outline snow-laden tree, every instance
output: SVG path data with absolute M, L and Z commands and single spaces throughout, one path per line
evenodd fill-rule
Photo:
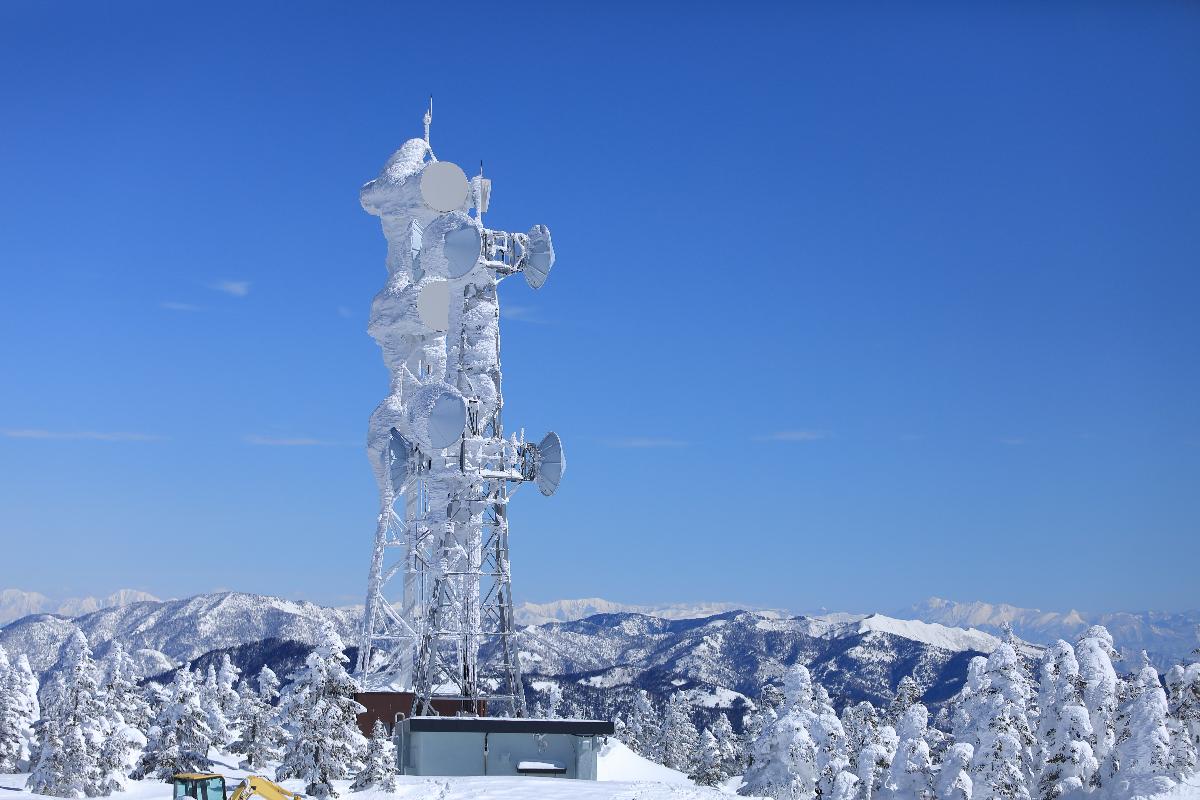
M 1113 752 L 1116 737 L 1115 722 L 1118 709 L 1118 681 L 1112 658 L 1117 655 L 1111 635 L 1103 626 L 1090 626 L 1076 642 L 1075 652 L 1079 667 L 1083 705 L 1087 710 L 1094 735 L 1093 750 L 1099 766 L 1092 777 L 1092 786 L 1102 786 L 1114 771 Z
M 623 741 L 632 751 L 646 758 L 657 761 L 659 760 L 658 748 L 660 739 L 660 721 L 647 692 L 643 690 L 637 690 L 628 709 Z
M 915 679 L 910 675 L 905 675 L 899 681 L 893 698 L 889 704 L 887 712 L 887 723 L 896 728 L 898 733 L 900 720 L 908 709 L 913 705 L 919 702 L 923 693 Z
M 682 692 L 675 692 L 670 697 L 664 709 L 658 752 L 663 765 L 687 774 L 691 771 L 694 764 L 699 735 L 691 718 L 691 708 Z
M 1089 714 L 1082 701 L 1080 669 L 1073 649 L 1068 642 L 1060 640 L 1046 649 L 1041 667 L 1038 705 L 1040 710 L 1037 735 L 1039 750 L 1036 796 L 1040 800 L 1054 800 L 1069 792 L 1091 785 L 1093 776 L 1099 765 L 1091 748 L 1094 737 Z
M 935 800 L 933 781 L 934 769 L 926 736 L 928 724 L 928 711 L 923 704 L 913 703 L 903 712 L 896 730 L 900 743 L 890 768 L 885 795 L 896 800 Z
M 198 693 L 200 704 L 207 717 L 213 745 L 221 749 L 228 744 L 232 737 L 230 728 L 231 720 L 225 713 L 223 693 L 218 677 L 216 667 L 210 663 L 207 668 L 203 682 L 198 685 Z
M 375 720 L 372 735 L 369 741 L 366 755 L 362 769 L 358 772 L 350 788 L 355 792 L 370 789 L 375 789 L 393 794 L 396 790 L 396 779 L 397 771 L 395 747 L 389 736 L 385 724 L 380 720 Z
M 1028 707 L 1033 694 L 1013 646 L 1002 642 L 987 659 L 983 678 L 984 686 L 974 717 L 974 739 L 978 740 L 972 764 L 973 791 L 975 800 L 1028 800 L 1032 766 L 1032 747 L 1035 741 L 1028 717 Z
M 1169 715 L 1168 724 L 1171 736 L 1171 749 L 1169 759 L 1172 774 L 1178 779 L 1195 772 L 1200 764 L 1200 664 L 1193 664 L 1187 667 L 1176 665 L 1169 670 L 1165 678 Z
M 32 766 L 32 760 L 37 744 L 35 728 L 36 721 L 42 716 L 39 700 L 39 681 L 31 667 L 26 654 L 20 653 L 11 663 L 8 673 L 8 683 L 11 697 L 15 698 L 19 716 L 24 721 L 23 736 L 24 742 L 21 750 L 20 769 L 27 772 Z
M 1119 715 L 1121 723 L 1114 751 L 1118 784 L 1148 794 L 1164 792 L 1174 787 L 1175 781 L 1171 779 L 1169 763 L 1170 738 L 1167 726 L 1168 704 L 1157 673 L 1143 651 L 1143 666 L 1129 684 L 1129 695 Z
M 971 659 L 968 665 L 966 680 L 957 700 L 952 715 L 952 732 L 956 743 L 966 743 L 971 745 L 973 750 L 979 747 L 979 732 L 987 723 L 985 706 L 987 686 L 987 657 L 978 656 Z
M 563 700 L 563 690 L 555 681 L 537 681 L 539 698 L 534 707 L 533 716 L 548 719 L 555 719 L 560 717 Z
M 728 716 L 724 713 L 720 713 L 711 729 L 713 735 L 717 743 L 722 772 L 728 777 L 740 773 L 740 767 L 742 763 L 742 756 L 739 738 L 734 731 Z
M 140 731 L 147 731 L 152 719 L 150 706 L 139 686 L 142 676 L 139 667 L 120 642 L 114 642 L 101 664 L 103 675 L 103 693 L 109 710 L 120 717 L 121 722 Z
M 64 797 L 94 796 L 98 794 L 99 754 L 106 736 L 106 710 L 99 695 L 99 676 L 88 642 L 81 631 L 75 629 L 64 648 L 62 666 L 50 697 L 52 701 L 44 710 L 40 728 L 43 744 L 38 760 L 27 783 L 33 793 Z
M 946 751 L 939 768 L 936 781 L 936 795 L 939 800 L 973 800 L 973 783 L 970 773 L 970 766 L 973 759 L 973 747 L 970 743 L 960 742 L 950 746 Z
M 863 800 L 869 800 L 880 795 L 884 791 L 887 778 L 899 746 L 898 735 L 892 726 L 884 724 L 877 729 L 875 739 L 867 743 L 858 754 L 856 761 L 856 774 L 858 778 L 859 797 Z
M 222 712 L 228 720 L 234 720 L 240 709 L 240 697 L 235 688 L 241 675 L 241 671 L 232 662 L 228 654 L 223 654 L 216 676 L 217 690 L 216 696 L 218 704 Z
M 25 722 L 20 713 L 14 684 L 10 676 L 12 669 L 6 650 L 0 645 L 0 773 L 14 773 L 19 771 L 21 761 Z
M 819 792 L 824 796 L 832 794 L 839 775 L 848 764 L 845 754 L 845 733 L 823 690 L 815 687 L 807 668 L 797 663 L 785 676 L 783 701 L 763 728 L 753 746 L 753 760 L 747 771 L 740 791 L 753 795 L 765 795 L 776 798 L 807 798 Z M 843 788 L 848 779 L 842 779 Z
M 317 797 L 336 796 L 332 782 L 346 777 L 357 766 L 366 750 L 366 741 L 357 727 L 356 716 L 366 709 L 352 698 L 358 687 L 344 667 L 347 662 L 342 641 L 331 624 L 325 622 L 319 644 L 307 658 L 304 666 L 291 675 L 278 707 L 290 734 L 281 764 L 276 771 L 276 780 L 295 778 L 305 782 L 307 794 Z
M 261 770 L 270 761 L 277 760 L 287 737 L 275 709 L 257 692 L 245 684 L 240 694 L 240 702 L 236 718 L 239 736 L 230 746 L 230 751 L 245 756 L 239 765 L 242 769 Z M 263 681 L 263 672 L 269 672 L 268 668 L 264 667 L 256 683 L 270 692 L 276 691 L 269 680 Z
M 877 740 L 879 728 L 882 723 L 877 709 L 868 701 L 864 700 L 856 704 L 847 704 L 842 710 L 841 721 L 846 737 L 846 747 L 849 770 L 857 775 L 858 765 L 858 756 L 867 745 Z
M 208 752 L 213 743 L 212 732 L 209 726 L 209 716 L 201 706 L 199 692 L 192 673 L 185 664 L 175 674 L 170 697 L 158 712 L 148 733 L 146 746 L 133 772 L 133 777 L 139 779 L 152 777 L 167 781 L 176 772 L 206 772 L 212 767 Z
M 723 762 L 720 746 L 716 737 L 710 729 L 706 728 L 700 735 L 695 760 L 695 768 L 692 772 L 691 776 L 698 784 L 708 786 L 716 786 L 729 777 Z
M 259 697 L 268 704 L 273 704 L 279 696 L 280 681 L 275 672 L 271 670 L 269 666 L 264 665 L 258 674 L 255 680 L 257 687 Z
M 842 771 L 837 776 L 834 782 L 830 800 L 857 800 L 859 792 L 858 787 L 859 780 L 857 776 L 851 772 L 847 771 Z

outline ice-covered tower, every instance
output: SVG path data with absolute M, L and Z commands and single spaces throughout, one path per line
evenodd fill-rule
M 367 447 L 380 492 L 381 504 L 370 571 L 357 669 L 366 690 L 414 691 L 414 713 L 431 714 L 433 697 L 459 700 L 462 711 L 477 713 L 483 700 L 494 710 L 524 716 L 525 705 L 513 628 L 506 511 L 512 490 L 532 480 L 546 496 L 555 491 L 565 466 L 560 440 L 552 432 L 536 445 L 503 431 L 498 283 L 520 271 L 533 288 L 541 287 L 555 261 L 549 230 L 539 224 L 526 233 L 495 232 L 482 226 L 492 184 L 481 175 L 469 180 L 455 164 L 437 160 L 429 144 L 427 115 L 425 139 L 409 139 L 359 193 L 364 210 L 380 217 L 387 244 L 388 281 L 373 301 L 369 327 L 391 373 L 391 391 L 371 416 Z M 488 656 L 481 667 L 481 648 Z

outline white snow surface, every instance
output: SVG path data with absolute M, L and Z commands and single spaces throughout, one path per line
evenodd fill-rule
M 76 616 L 96 611 L 103 608 L 120 607 L 143 601 L 155 601 L 159 599 L 146 592 L 134 589 L 121 589 L 103 598 L 91 597 L 71 597 L 55 600 L 41 593 L 11 588 L 0 590 L 0 625 L 28 615 L 42 613 L 52 613 L 65 616 Z
M 716 800 L 728 796 L 714 789 L 695 786 L 682 774 L 645 760 L 611 737 L 599 755 L 599 781 L 585 781 L 537 777 L 423 777 L 399 776 L 395 793 L 373 790 L 352 793 L 349 789 L 351 780 L 333 781 L 341 800 L 433 800 L 473 800 L 477 798 L 500 800 L 690 800 Z M 160 780 L 130 781 L 127 792 L 113 794 L 114 800 L 170 800 L 169 787 Z M 8 800 L 40 800 L 45 796 L 32 794 L 25 788 L 26 774 L 0 774 L 0 793 Z M 213 770 L 225 776 L 229 791 L 248 773 L 236 767 L 239 757 L 213 751 Z M 303 792 L 302 781 L 288 780 L 281 784 L 290 791 Z M 275 768 L 271 766 L 256 773 L 272 778 Z

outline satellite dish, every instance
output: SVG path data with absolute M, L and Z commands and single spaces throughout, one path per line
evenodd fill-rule
M 450 278 L 458 278 L 464 276 L 474 268 L 482 253 L 482 240 L 478 228 L 473 225 L 469 224 L 449 231 L 444 238 L 443 253 Z
M 449 305 L 450 293 L 449 282 L 442 280 L 433 280 L 427 282 L 420 288 L 417 300 L 418 315 L 421 321 L 426 327 L 438 332 L 445 332 L 449 325 Z
M 536 477 L 536 482 L 541 493 L 546 496 L 554 494 L 559 485 L 566 466 L 561 440 L 555 432 L 549 432 L 537 446 L 538 458 L 538 467 Z
M 461 208 L 465 202 L 469 193 L 469 185 L 463 170 L 452 162 L 436 161 L 426 165 L 421 177 L 420 188 L 423 201 L 431 209 L 444 213 Z
M 427 433 L 430 444 L 434 449 L 439 450 L 455 444 L 462 437 L 467 421 L 467 409 L 466 402 L 460 394 L 447 392 L 442 394 L 435 402 L 430 412 L 427 425 Z
M 549 229 L 543 225 L 534 225 L 528 235 L 528 241 L 525 247 L 523 272 L 526 280 L 530 287 L 537 289 L 544 284 L 555 261 L 555 257 Z

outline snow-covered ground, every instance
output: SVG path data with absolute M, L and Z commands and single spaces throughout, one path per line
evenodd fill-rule
M 531 777 L 398 777 L 396 793 L 373 791 L 349 792 L 350 780 L 336 782 L 337 791 L 344 800 L 390 800 L 395 797 L 410 800 L 466 800 L 477 798 L 504 800 L 717 800 L 729 797 L 717 790 L 693 785 L 686 776 L 638 756 L 617 740 L 611 738 L 600 753 L 598 768 L 599 780 L 595 782 Z M 127 792 L 114 795 L 114 800 L 171 800 L 170 787 L 160 780 L 130 781 Z M 26 774 L 0 774 L 0 800 L 40 800 L 44 796 L 31 794 L 25 787 Z M 229 792 L 248 773 L 236 767 L 238 758 L 213 751 L 213 771 L 225 775 Z M 292 791 L 303 792 L 303 784 L 289 779 L 281 784 Z M 259 772 L 271 778 L 274 769 L 266 769 Z

